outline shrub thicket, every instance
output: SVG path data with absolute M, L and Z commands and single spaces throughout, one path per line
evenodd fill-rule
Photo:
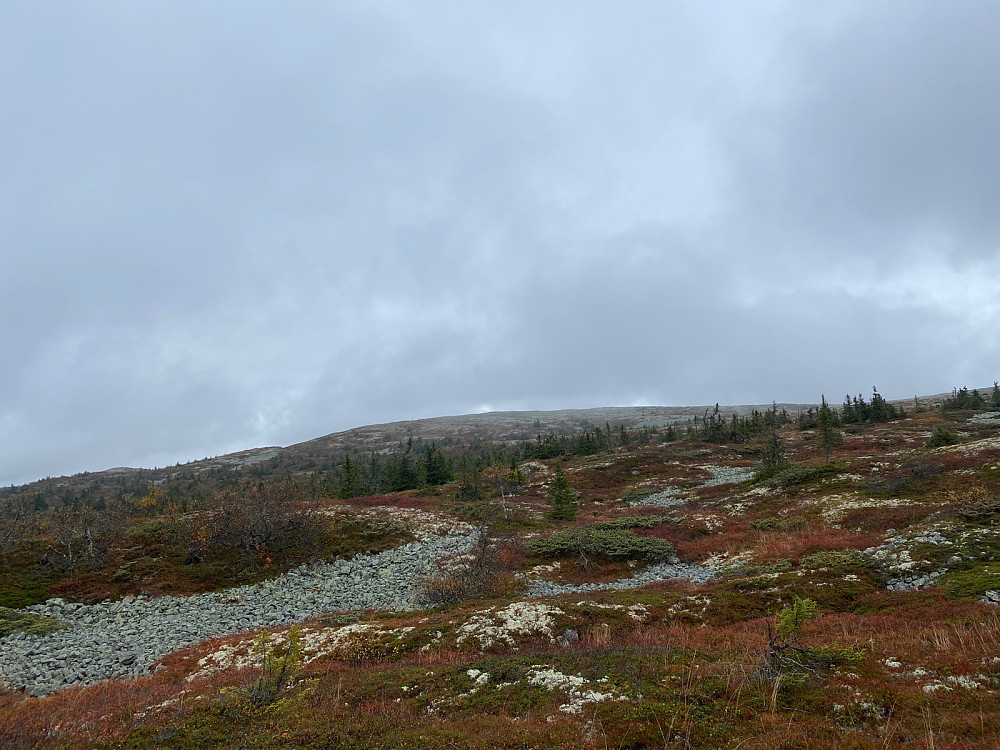
M 601 527 L 595 523 L 564 530 L 548 537 L 532 540 L 525 549 L 531 555 L 550 558 L 575 557 L 587 562 L 591 558 L 600 558 L 612 560 L 644 560 L 657 561 L 673 559 L 674 549 L 668 541 L 657 538 L 640 536 L 628 529 Z
M 953 389 L 951 396 L 945 399 L 942 405 L 942 410 L 947 411 L 975 409 L 980 409 L 986 406 L 987 402 L 985 397 L 976 389 L 970 391 L 966 386 L 961 389 Z
M 846 424 L 861 423 L 879 423 L 906 417 L 903 407 L 887 402 L 873 387 L 873 394 L 870 402 L 866 402 L 861 394 L 856 397 L 847 396 L 839 415 L 842 422 Z
M 769 483 L 778 487 L 788 487 L 806 483 L 821 478 L 835 475 L 843 470 L 840 465 L 833 463 L 828 463 L 817 465 L 805 465 L 795 464 L 779 470 L 770 475 Z
M 295 687 L 296 679 L 303 662 L 301 639 L 301 626 L 296 624 L 290 628 L 286 642 L 282 645 L 274 643 L 270 631 L 262 630 L 254 640 L 250 651 L 261 663 L 261 673 L 249 684 L 237 693 L 238 698 L 253 707 L 264 707 L 271 706 L 284 698 Z
M 658 525 L 671 522 L 670 519 L 664 516 L 650 516 L 629 516 L 606 521 L 599 521 L 592 524 L 593 528 L 598 529 L 622 529 L 641 528 L 648 529 Z
M 421 585 L 420 598 L 426 605 L 435 606 L 454 604 L 467 599 L 478 599 L 509 595 L 516 589 L 516 582 L 509 562 L 520 555 L 520 541 L 514 536 L 508 523 L 502 519 L 496 506 L 489 504 L 481 506 L 477 520 L 478 532 L 476 543 L 470 554 L 451 561 L 442 567 L 442 572 L 423 581 Z
M 927 447 L 933 448 L 958 444 L 960 440 L 959 436 L 955 433 L 939 425 L 934 430 L 927 443 Z

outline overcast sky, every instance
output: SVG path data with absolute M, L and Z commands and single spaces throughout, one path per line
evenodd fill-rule
M 987 384 L 1000 376 L 1000 7 L 996 2 L 702 2 L 409 2 L 58 2 L 5 0 L 0 15 L 0 485 L 119 465 L 160 466 L 251 447 L 289 444 L 362 424 L 497 409 L 542 409 L 613 405 L 796 402 L 880 389 L 890 399 Z

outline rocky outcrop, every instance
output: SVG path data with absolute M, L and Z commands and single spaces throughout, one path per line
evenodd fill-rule
M 405 610 L 417 608 L 420 580 L 435 572 L 437 560 L 468 551 L 475 537 L 470 533 L 439 536 L 433 535 L 382 553 L 299 567 L 280 577 L 253 585 L 188 597 L 127 597 L 120 601 L 86 605 L 55 599 L 27 608 L 32 613 L 56 618 L 71 627 L 39 637 L 16 633 L 0 640 L 0 679 L 9 686 L 42 696 L 71 685 L 92 683 L 109 678 L 144 675 L 162 656 L 204 639 L 300 621 L 327 612 L 366 609 Z

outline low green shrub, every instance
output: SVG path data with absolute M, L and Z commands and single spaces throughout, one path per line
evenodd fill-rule
M 840 573 L 851 573 L 871 568 L 872 562 L 859 551 L 847 549 L 848 550 L 825 550 L 803 557 L 800 561 L 800 568 L 811 570 L 825 569 Z
M 626 559 L 660 561 L 674 558 L 674 548 L 668 541 L 656 538 L 640 536 L 628 529 L 618 528 L 600 528 L 596 523 L 564 530 L 548 537 L 533 540 L 525 547 L 528 554 L 545 558 L 576 557 L 586 560 L 591 557 L 618 560 Z
M 777 625 L 772 629 L 769 622 L 769 639 L 764 661 L 755 672 L 758 679 L 765 682 L 782 685 L 786 688 L 801 686 L 810 678 L 822 678 L 824 672 L 845 665 L 858 666 L 864 661 L 864 651 L 856 648 L 844 648 L 837 645 L 806 646 L 801 643 L 804 625 L 819 616 L 819 606 L 815 600 L 795 596 L 791 606 L 785 608 L 776 615 Z
M 833 462 L 816 465 L 792 465 L 774 472 L 767 477 L 769 484 L 779 487 L 789 487 L 802 484 L 822 478 L 836 475 L 842 471 L 843 467 Z
M 960 439 L 958 435 L 942 426 L 937 426 L 932 433 L 927 443 L 927 448 L 933 448 L 954 445 L 959 443 Z
M 48 586 L 60 580 L 60 576 L 52 571 L 33 571 L 29 570 L 15 576 L 0 576 L 0 607 L 7 607 L 13 609 L 19 609 L 32 605 L 42 603 L 51 596 Z
M 803 528 L 807 525 L 808 520 L 801 516 L 790 516 L 788 517 L 771 517 L 763 519 L 757 519 L 750 521 L 750 527 L 757 530 L 764 531 L 775 531 L 786 532 L 798 530 Z
M 128 543 L 162 541 L 170 538 L 176 534 L 175 524 L 170 519 L 154 518 L 126 527 L 122 533 L 123 540 Z
M 238 703 L 242 704 L 245 709 L 273 706 L 288 697 L 296 685 L 299 672 L 303 663 L 301 640 L 301 626 L 297 624 L 292 626 L 284 644 L 277 644 L 272 639 L 272 634 L 266 629 L 260 632 L 253 642 L 251 652 L 261 664 L 260 674 L 241 689 L 233 691 Z
M 606 521 L 602 521 L 594 522 L 591 526 L 596 529 L 602 530 L 615 529 L 620 529 L 643 528 L 648 529 L 661 524 L 670 523 L 670 519 L 664 516 L 630 516 Z

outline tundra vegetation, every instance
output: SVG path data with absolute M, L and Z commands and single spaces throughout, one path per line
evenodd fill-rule
M 647 748 L 976 748 L 996 746 L 1000 731 L 1000 422 L 988 415 L 1000 406 L 1000 391 L 956 390 L 939 404 L 886 402 L 878 393 L 790 413 L 778 407 L 726 416 L 719 407 L 665 427 L 581 424 L 574 434 L 544 432 L 507 438 L 401 439 L 387 451 L 351 449 L 296 462 L 282 457 L 195 477 L 184 472 L 156 485 L 138 475 L 94 475 L 71 491 L 51 483 L 0 492 L 0 637 L 32 638 L 62 625 L 24 609 L 53 596 L 80 602 L 211 591 L 281 575 L 300 563 L 396 547 L 419 533 L 399 509 L 417 509 L 423 518 L 459 519 L 477 528 L 477 543 L 424 583 L 426 608 L 408 612 L 365 611 L 330 613 L 286 627 L 227 636 L 168 655 L 149 676 L 76 687 L 42 698 L 0 689 L 0 748 L 40 747 Z M 666 560 L 711 570 L 706 584 L 675 578 L 628 590 L 609 586 Z M 538 580 L 592 588 L 539 598 L 525 593 Z

